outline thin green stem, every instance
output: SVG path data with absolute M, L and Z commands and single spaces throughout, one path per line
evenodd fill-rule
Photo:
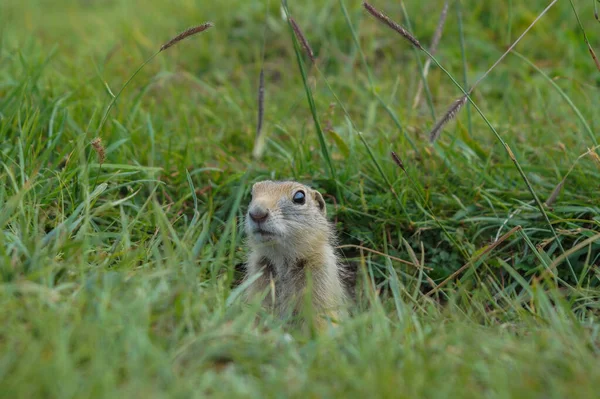
M 397 116 L 376 91 L 372 73 L 367 61 L 366 57 L 362 49 L 356 32 L 353 26 L 348 12 L 343 0 L 339 0 L 339 2 L 347 24 L 351 32 L 352 37 L 357 50 L 361 58 L 361 60 L 366 71 L 372 95 L 378 100 L 380 104 L 390 116 L 396 126 L 410 144 L 415 153 L 420 154 L 420 153 L 414 142 L 406 132 Z
M 597 57 L 588 39 L 587 35 L 579 17 L 574 4 L 572 0 L 569 0 L 577 21 L 579 26 L 581 30 L 586 44 L 594 62 L 598 70 L 600 71 L 600 62 Z M 596 11 L 595 15 L 597 19 L 598 18 L 597 13 Z
M 445 235 L 452 243 L 461 253 L 465 259 L 469 259 L 470 256 L 465 248 L 459 243 L 455 240 L 453 236 L 449 233 L 445 227 L 437 218 L 428 202 L 420 191 L 419 186 L 415 180 L 410 176 L 405 168 L 402 168 L 405 174 L 414 188 L 414 190 L 418 195 L 421 201 L 425 206 L 429 212 L 431 217 L 442 230 Z
M 431 93 L 425 73 L 425 68 L 420 56 L 419 51 L 420 50 L 413 46 L 413 51 L 418 64 L 418 68 L 420 72 L 420 77 L 423 83 L 424 88 L 428 104 L 433 120 L 436 120 L 435 110 Z M 404 2 L 401 2 L 400 4 L 407 27 L 409 31 L 412 31 L 412 26 Z
M 438 61 L 438 60 L 425 49 L 423 50 L 432 60 L 451 80 L 464 94 L 475 109 L 480 115 L 502 145 L 509 156 L 515 165 L 519 173 L 526 184 L 532 196 L 545 219 L 559 246 L 563 254 L 565 253 L 563 246 L 541 201 L 532 186 L 518 161 L 509 146 L 497 131 L 485 115 L 469 95 L 473 91 L 473 87 L 467 92 L 456 80 Z M 569 259 L 567 257 L 567 263 L 576 282 L 577 278 Z
M 160 49 L 152 55 L 142 64 L 140 66 L 131 76 L 112 99 L 107 108 L 97 130 L 98 134 L 100 132 L 104 125 L 108 117 L 109 113 L 119 97 L 124 90 L 138 73 L 154 58 L 162 51 Z
M 461 51 L 461 55 L 463 66 L 463 83 L 465 87 L 468 87 L 468 67 L 466 55 L 466 50 L 464 32 L 463 26 L 462 7 L 461 0 L 457 0 L 457 15 L 458 21 L 459 39 Z M 472 137 L 472 122 L 471 107 L 470 103 L 467 103 L 466 106 L 468 129 L 469 136 Z
M 378 172 L 388 186 L 405 215 L 407 215 L 409 222 L 412 223 L 412 220 L 400 198 L 393 188 L 392 184 L 377 160 L 370 146 L 352 119 L 344 104 L 342 102 L 331 86 L 328 80 L 320 69 L 317 66 L 316 69 L 326 83 L 326 85 L 347 118 L 355 132 L 358 134 L 361 142 L 365 147 Z
M 513 50 L 513 54 L 520 58 L 544 77 L 558 92 L 569 105 L 575 113 L 580 120 L 593 143 L 594 143 L 595 147 L 598 143 L 593 131 L 577 107 L 568 96 L 556 83 L 553 79 L 552 79 L 545 73 L 527 58 L 521 54 Z
M 306 69 L 303 62 L 299 44 L 294 31 L 290 18 L 290 14 L 288 9 L 286 0 L 282 0 L 282 4 L 284 8 L 288 22 L 288 25 L 294 46 L 294 49 L 297 61 L 301 74 L 310 110 L 314 121 L 318 139 L 320 144 L 322 153 L 328 168 L 330 177 L 335 185 L 338 198 L 342 198 L 338 183 L 336 178 L 337 174 L 329 153 L 323 130 L 319 120 L 316 106 L 310 85 L 308 81 Z
M 553 0 L 534 20 L 523 32 L 512 44 L 498 59 L 472 86 L 470 91 L 472 91 L 482 80 L 486 78 L 489 73 L 505 58 L 522 39 L 533 27 L 549 10 L 558 0 Z

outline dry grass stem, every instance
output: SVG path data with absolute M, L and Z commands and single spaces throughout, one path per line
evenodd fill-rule
M 315 60 L 314 53 L 308 41 L 304 35 L 302 31 L 296 22 L 291 16 L 289 19 L 296 37 L 299 41 L 310 59 L 314 64 Z
M 436 28 L 429 51 L 433 55 L 435 55 L 440 41 L 442 36 L 443 30 L 447 17 L 449 6 L 449 0 L 446 0 L 439 18 L 437 27 Z M 430 59 L 427 60 L 430 61 Z
M 264 66 L 260 72 L 259 79 L 259 83 L 257 101 L 258 101 L 257 122 L 255 140 L 253 152 L 254 159 L 259 159 L 262 155 L 264 148 L 265 141 L 262 132 L 263 125 L 264 119 L 264 97 L 265 91 L 264 70 Z
M 423 50 L 423 48 L 419 41 L 410 33 L 404 28 L 392 20 L 386 15 L 376 9 L 371 5 L 367 2 L 363 2 L 363 7 L 374 17 L 404 37 L 408 41 L 416 47 L 421 50 Z
M 510 147 L 507 143 L 504 143 L 504 145 L 508 154 L 510 158 L 513 162 L 516 162 L 516 158 Z
M 600 63 L 593 49 L 588 41 L 586 39 L 586 43 L 588 47 L 588 49 L 597 68 L 600 72 Z
M 189 28 L 176 36 L 166 43 L 160 47 L 161 52 L 165 50 L 183 40 L 189 37 L 202 32 L 214 26 L 213 22 L 207 22 L 200 25 Z
M 555 188 L 551 194 L 546 202 L 546 206 L 550 207 L 556 200 L 566 182 L 567 178 L 580 160 L 588 155 L 594 159 L 600 167 L 600 156 L 596 152 L 597 149 L 600 148 L 600 145 L 590 148 L 588 148 L 587 151 L 580 155 L 575 161 L 563 178 Z
M 522 226 L 518 225 L 505 234 L 499 239 L 486 247 L 482 250 L 477 251 L 475 256 L 465 264 L 453 273 L 443 281 L 431 290 L 425 294 L 426 297 L 430 296 L 436 292 L 450 281 L 454 280 L 460 274 L 469 267 L 473 265 L 479 260 L 488 254 L 505 241 L 517 232 L 523 230 Z
M 422 269 L 430 271 L 434 269 L 417 263 L 416 264 L 412 262 L 396 257 L 390 255 L 376 250 L 372 249 L 359 245 L 349 244 L 344 245 L 336 246 L 336 249 L 353 248 L 360 249 L 358 250 L 370 252 L 375 254 L 389 258 L 389 259 L 397 261 L 406 265 L 415 266 Z
M 436 124 L 430 133 L 429 141 L 433 144 L 439 137 L 443 128 L 448 122 L 454 118 L 467 101 L 468 97 L 465 95 L 455 101 L 445 114 Z
M 490 72 L 510 53 L 536 23 L 548 12 L 550 8 L 554 6 L 558 0 L 553 0 L 532 22 L 522 33 L 511 45 L 499 58 L 471 87 L 471 91 L 484 79 L 485 79 Z
M 97 137 L 92 140 L 91 144 L 98 157 L 99 161 L 99 164 L 103 164 L 105 160 L 105 149 L 102 143 L 101 137 Z
M 598 165 L 599 167 L 600 165 L 600 156 L 594 151 L 600 146 L 597 146 L 591 149 L 588 149 L 587 154 L 589 154 L 595 161 Z
M 429 51 L 431 55 L 435 55 L 437 51 L 438 46 L 442 36 L 444 26 L 447 18 L 449 6 L 449 0 L 446 0 L 438 21 L 438 24 L 435 32 L 430 46 Z M 419 80 L 417 91 L 413 103 L 413 109 L 417 107 L 420 101 L 423 88 L 423 80 Z M 432 61 L 431 58 L 427 58 L 424 65 L 423 72 L 423 78 L 426 78 Z

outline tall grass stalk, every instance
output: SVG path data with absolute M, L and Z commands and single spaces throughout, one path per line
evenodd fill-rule
M 111 110 L 124 90 L 141 70 L 159 54 L 183 40 L 196 34 L 203 32 L 213 26 L 212 22 L 208 22 L 188 29 L 174 37 L 160 47 L 160 49 L 153 54 L 136 69 L 136 70 L 129 78 L 117 93 L 116 95 L 113 95 L 111 100 L 105 111 L 103 116 L 97 129 L 98 134 L 100 133 L 106 121 Z
M 508 144 L 502 137 L 477 105 L 472 99 L 469 94 L 486 75 L 507 55 L 534 25 L 558 0 L 553 0 L 521 35 L 509 48 L 492 66 L 472 87 L 468 92 L 464 89 L 450 73 L 441 65 L 437 59 L 424 48 L 420 48 L 450 79 L 463 93 L 476 110 L 493 133 L 498 141 L 502 144 L 507 154 L 517 169 L 539 209 L 547 223 L 560 248 L 564 255 L 565 250 L 559 237 L 543 205 L 521 166 Z M 577 282 L 577 277 L 569 259 L 567 257 L 567 261 L 571 274 Z
M 580 19 L 574 4 L 573 0 L 569 0 L 571 6 L 584 39 L 584 41 L 595 65 L 599 72 L 600 70 L 600 62 L 597 57 L 594 50 L 590 43 L 582 23 Z M 596 6 L 596 3 L 593 4 Z M 597 12 L 596 17 L 597 19 Z
M 463 83 L 464 87 L 469 87 L 468 80 L 468 65 L 467 60 L 465 40 L 464 31 L 462 9 L 462 0 L 456 0 L 456 11 L 460 46 L 461 54 L 463 79 Z M 468 130 L 469 136 L 473 138 L 472 116 L 471 111 L 471 107 L 470 103 L 466 103 L 466 107 Z
M 407 133 L 403 125 L 397 115 L 376 91 L 372 72 L 360 43 L 358 36 L 350 18 L 350 16 L 343 0 L 338 0 L 344 16 L 346 23 L 350 30 L 354 44 L 361 57 L 361 61 L 366 71 L 371 93 L 389 115 L 397 128 L 408 142 L 416 154 L 420 154 L 420 152 L 414 141 Z
M 311 50 L 307 40 L 292 19 L 288 9 L 286 0 L 282 0 L 282 5 L 285 11 L 293 42 L 297 62 L 302 78 L 309 106 L 314 123 L 321 149 L 322 154 L 327 165 L 330 178 L 335 185 L 338 198 L 342 199 L 338 184 L 336 171 L 332 161 L 322 127 L 318 117 L 316 106 L 312 92 L 308 81 L 307 74 L 301 54 L 299 40 L 306 44 L 305 50 L 309 52 L 310 57 Z

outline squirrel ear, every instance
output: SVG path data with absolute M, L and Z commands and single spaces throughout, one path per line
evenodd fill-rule
M 315 201 L 316 201 L 319 208 L 323 214 L 324 215 L 326 215 L 326 205 L 322 195 L 318 191 L 314 190 L 313 191 L 313 197 Z

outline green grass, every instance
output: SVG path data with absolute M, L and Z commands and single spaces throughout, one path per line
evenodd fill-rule
M 600 379 L 600 150 L 594 148 L 600 136 L 600 76 L 583 38 L 582 27 L 593 49 L 600 53 L 600 39 L 592 1 L 558 1 L 503 61 L 477 87 L 470 97 L 514 154 L 515 161 L 474 107 L 466 105 L 433 146 L 428 143 L 429 131 L 462 91 L 433 63 L 420 107 L 411 109 L 426 56 L 363 11 L 358 1 L 336 0 L 290 2 L 289 9 L 317 54 L 315 67 L 296 46 L 277 0 L 257 2 L 59 1 L 25 0 L 2 2 L 0 13 L 0 397 L 12 398 L 245 396 L 250 397 L 557 397 L 595 397 Z M 268 178 L 293 178 L 323 191 L 346 258 L 359 269 L 358 296 L 352 317 L 333 330 L 317 336 L 289 329 L 266 314 L 255 323 L 257 309 L 240 304 L 239 286 L 245 252 L 241 222 L 252 182 Z M 452 0 L 436 60 L 465 88 L 477 81 L 551 1 L 491 2 Z M 370 2 L 409 29 L 425 47 L 431 40 L 443 2 L 387 2 Z M 152 59 L 125 88 L 99 130 L 107 106 L 138 67 L 179 31 L 209 20 L 215 27 L 176 45 Z M 266 84 L 263 155 L 254 160 L 258 79 L 263 66 Z M 90 142 L 100 136 L 107 152 L 102 165 Z M 543 204 L 562 181 L 562 190 L 550 207 Z M 404 160 L 405 174 L 389 156 L 392 149 Z

